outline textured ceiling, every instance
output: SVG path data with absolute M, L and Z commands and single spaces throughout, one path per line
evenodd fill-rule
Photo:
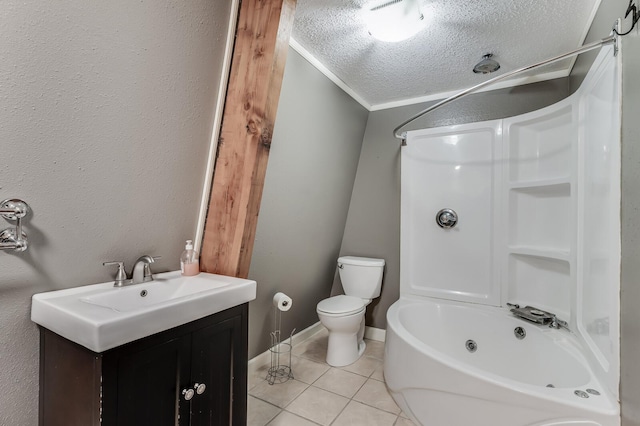
M 417 99 L 464 89 L 500 74 L 577 48 L 582 44 L 600 0 L 418 0 L 428 25 L 424 30 L 409 40 L 397 43 L 380 42 L 369 36 L 361 10 L 368 0 L 298 0 L 293 35 L 294 43 L 310 54 L 348 87 L 364 105 L 376 109 L 395 103 L 408 103 Z M 472 69 L 485 53 L 492 53 L 501 66 L 500 71 L 485 75 L 472 73 Z M 535 74 L 546 74 L 545 78 L 567 75 L 574 61 L 572 59 L 537 69 Z

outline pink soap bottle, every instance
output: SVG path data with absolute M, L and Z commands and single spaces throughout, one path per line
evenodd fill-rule
M 187 240 L 185 248 L 180 258 L 181 272 L 183 276 L 194 276 L 200 274 L 199 261 L 199 257 L 198 253 L 194 248 L 192 240 Z

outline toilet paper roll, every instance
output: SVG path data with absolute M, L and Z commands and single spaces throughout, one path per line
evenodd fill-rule
M 273 299 L 273 303 L 276 308 L 281 311 L 287 311 L 291 308 L 292 304 L 292 299 L 288 296 L 281 292 L 279 292 L 274 295 Z

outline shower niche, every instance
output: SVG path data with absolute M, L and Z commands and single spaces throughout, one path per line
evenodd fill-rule
M 613 394 L 617 395 L 619 356 L 620 168 L 620 91 L 619 60 L 610 47 L 602 49 L 583 85 L 572 96 L 545 108 L 507 119 L 407 132 L 407 145 L 402 148 L 401 177 L 403 181 L 401 228 L 401 293 L 496 306 L 506 307 L 507 302 L 533 306 L 552 312 L 567 323 L 585 348 L 588 359 Z M 455 228 L 441 229 L 432 217 L 442 208 L 452 208 L 459 215 Z
M 572 174 L 570 169 L 574 144 L 577 138 L 573 109 L 571 104 L 562 106 L 556 111 L 540 110 L 504 120 L 505 137 L 508 142 L 505 146 L 507 150 L 509 183 L 518 187 L 536 187 L 565 182 L 569 182 Z

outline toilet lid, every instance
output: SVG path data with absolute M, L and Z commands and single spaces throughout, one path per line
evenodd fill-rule
M 317 310 L 329 314 L 347 314 L 354 313 L 361 310 L 366 306 L 363 300 L 357 297 L 343 295 L 339 295 L 320 301 L 317 306 Z

